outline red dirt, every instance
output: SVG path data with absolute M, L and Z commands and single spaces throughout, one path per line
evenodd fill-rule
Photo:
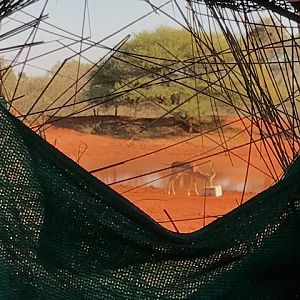
M 191 232 L 196 230 L 220 216 L 237 207 L 241 202 L 247 164 L 244 162 L 248 160 L 248 146 L 234 150 L 235 155 L 242 157 L 243 161 L 231 154 L 224 153 L 214 157 L 203 160 L 213 159 L 217 175 L 215 179 L 215 184 L 221 184 L 224 194 L 220 197 L 209 197 L 205 199 L 203 196 L 187 196 L 185 186 L 177 187 L 178 195 L 168 195 L 167 190 L 168 178 L 158 180 L 160 176 L 170 174 L 167 170 L 150 176 L 120 183 L 120 184 L 110 186 L 122 194 L 163 226 L 171 230 L 175 230 L 164 211 L 167 210 L 180 232 Z M 188 136 L 170 139 L 154 139 L 128 140 L 106 136 L 83 134 L 70 129 L 65 129 L 53 127 L 47 130 L 47 140 L 75 161 L 79 161 L 80 165 L 89 171 L 150 152 L 183 140 Z M 218 141 L 219 136 L 210 134 L 208 139 L 197 138 L 160 152 L 122 165 L 111 169 L 93 174 L 106 183 L 110 183 L 134 176 L 166 167 L 173 161 L 194 159 L 195 155 L 202 154 L 216 146 L 213 140 Z M 252 196 L 266 188 L 272 183 L 272 179 L 266 176 L 254 168 L 250 168 L 247 187 L 242 201 L 247 201 Z M 251 163 L 267 172 L 259 152 L 253 148 L 251 154 Z M 242 135 L 228 143 L 228 147 L 240 145 L 249 141 L 248 136 Z M 145 186 L 126 192 L 132 188 L 152 180 L 157 180 L 150 186 Z M 224 148 L 218 147 L 212 153 L 223 152 Z M 227 134 L 233 135 L 233 131 L 239 129 L 239 124 Z M 204 171 L 208 166 L 204 163 L 203 167 Z M 202 219 L 204 215 L 213 217 Z

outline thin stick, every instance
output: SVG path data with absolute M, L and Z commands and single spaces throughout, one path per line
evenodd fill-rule
M 208 218 L 206 219 L 210 218 L 217 219 L 222 217 L 225 215 L 207 215 L 207 216 L 191 218 L 181 219 L 172 220 L 175 222 L 181 222 L 192 221 L 203 220 L 203 218 Z M 169 223 L 171 222 L 168 220 L 165 220 L 161 221 L 156 221 L 160 224 Z
M 165 213 L 172 224 L 175 229 L 177 233 L 180 233 L 177 227 L 169 214 L 166 209 L 164 209 L 164 213 Z
M 80 163 L 79 162 L 83 155 L 86 151 L 88 147 L 87 144 L 81 141 L 80 142 L 78 149 L 78 155 L 76 163 Z M 81 145 L 84 145 L 84 148 L 81 152 Z
M 206 208 L 207 192 L 207 185 L 205 182 L 204 195 L 203 210 L 203 227 L 205 227 L 206 223 Z

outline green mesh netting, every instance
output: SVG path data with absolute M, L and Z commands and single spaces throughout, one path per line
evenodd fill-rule
M 0 202 L 0 299 L 163 299 L 293 299 L 299 297 L 300 266 L 299 237 L 300 161 L 296 160 L 286 177 L 279 184 L 264 192 L 234 211 L 194 234 L 177 234 L 165 230 L 128 201 L 92 176 L 29 130 L 0 106 L 0 130 L 1 137 L 0 173 L 1 177 Z

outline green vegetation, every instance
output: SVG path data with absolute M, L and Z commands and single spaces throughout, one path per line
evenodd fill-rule
M 8 101 L 12 105 L 11 110 L 18 115 L 21 114 L 23 115 L 30 111 L 33 119 L 41 113 L 38 112 L 49 110 L 44 114 L 52 115 L 58 111 L 58 115 L 67 115 L 80 108 L 78 102 L 85 98 L 89 87 L 85 84 L 89 81 L 89 74 L 83 75 L 92 67 L 87 64 L 81 64 L 79 69 L 78 82 L 77 81 L 78 62 L 74 60 L 62 64 L 57 63 L 48 74 L 39 76 L 29 76 L 25 73 L 17 74 L 2 62 L 3 84 L 2 93 Z M 67 108 L 61 108 L 67 104 Z M 77 102 L 76 106 L 72 105 Z
M 96 114 L 97 108 L 114 110 L 116 116 L 120 106 L 129 107 L 136 115 L 140 106 L 147 111 L 147 105 L 151 104 L 152 110 L 159 111 L 160 115 L 170 110 L 175 114 L 187 119 L 196 118 L 201 121 L 211 117 L 216 112 L 221 115 L 232 114 L 236 108 L 245 108 L 249 103 L 249 96 L 256 94 L 261 94 L 260 86 L 274 105 L 288 95 L 284 83 L 284 77 L 291 72 L 285 67 L 285 74 L 279 64 L 266 64 L 275 61 L 286 61 L 290 54 L 290 42 L 282 43 L 281 47 L 273 48 L 269 45 L 279 43 L 280 39 L 274 27 L 261 25 L 253 28 L 247 38 L 259 49 L 249 53 L 244 37 L 241 38 L 235 52 L 226 37 L 218 32 L 208 35 L 204 33 L 197 33 L 197 39 L 189 32 L 184 29 L 179 29 L 162 26 L 151 32 L 145 31 L 136 34 L 118 51 L 113 54 L 96 67 L 89 64 L 82 64 L 78 67 L 78 61 L 73 60 L 62 63 L 57 63 L 47 75 L 31 77 L 25 74 L 16 74 L 11 70 L 5 71 L 2 80 L 6 89 L 2 91 L 6 99 L 17 99 L 12 102 L 14 108 L 22 114 L 28 112 L 35 113 L 51 109 L 47 114 L 68 115 L 75 113 L 81 115 L 89 115 Z M 256 73 L 256 80 L 250 92 L 248 76 Z M 286 31 L 281 31 L 281 36 L 287 39 L 288 35 Z M 245 69 L 247 62 L 251 63 L 251 68 Z M 244 66 L 235 62 L 238 61 L 244 62 Z M 271 21 L 265 20 L 264 25 L 269 24 Z M 284 45 L 289 50 L 283 50 Z
M 90 97 L 100 97 L 107 100 L 107 106 L 112 105 L 117 106 L 121 103 L 125 105 L 138 105 L 143 102 L 154 103 L 161 109 L 161 115 L 166 110 L 174 109 L 174 112 L 187 118 L 196 118 L 203 120 L 217 112 L 222 115 L 232 114 L 236 108 L 241 109 L 249 106 L 249 97 L 261 97 L 262 88 L 268 98 L 277 103 L 287 96 L 283 78 L 285 74 L 279 66 L 272 62 L 281 61 L 286 62 L 289 58 L 289 53 L 283 54 L 283 46 L 273 49 L 272 44 L 279 44 L 282 37 L 285 38 L 286 32 L 282 30 L 280 35 L 273 31 L 279 30 L 271 26 L 266 27 L 262 25 L 253 27 L 248 36 L 241 37 L 235 50 L 222 33 L 214 33 L 209 36 L 203 33 L 197 33 L 197 39 L 186 30 L 166 27 L 160 27 L 151 32 L 144 31 L 137 34 L 117 53 L 112 56 L 94 75 L 90 88 Z M 247 39 L 251 40 L 252 46 L 258 50 L 250 51 Z M 254 85 L 249 91 L 249 81 L 251 76 Z M 118 94 L 117 98 L 110 102 L 112 95 Z M 242 61 L 242 65 L 237 63 Z M 256 78 L 253 74 L 257 74 Z

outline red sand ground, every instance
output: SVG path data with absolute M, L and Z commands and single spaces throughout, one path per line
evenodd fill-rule
M 111 186 L 144 211 L 163 226 L 171 230 L 175 230 L 164 211 L 167 210 L 180 232 L 192 232 L 215 220 L 216 216 L 221 216 L 240 205 L 246 173 L 246 169 L 249 149 L 244 147 L 234 151 L 235 155 L 221 154 L 213 158 L 217 175 L 215 179 L 215 184 L 221 184 L 223 191 L 223 196 L 217 198 L 213 197 L 204 198 L 203 196 L 187 196 L 187 189 L 183 186 L 177 187 L 178 195 L 168 195 L 167 190 L 168 179 L 159 179 L 159 177 L 170 173 L 166 171 L 144 178 L 137 179 Z M 177 137 L 173 139 L 159 139 L 127 140 L 105 136 L 99 136 L 80 133 L 72 130 L 53 127 L 47 130 L 47 140 L 75 161 L 79 160 L 79 164 L 89 171 L 162 148 L 183 140 L 187 137 Z M 163 168 L 174 161 L 191 159 L 198 155 L 216 147 L 214 142 L 219 140 L 218 136 L 210 135 L 208 139 L 197 138 L 166 150 L 111 169 L 93 174 L 106 183 L 110 183 L 140 174 Z M 243 201 L 247 200 L 257 193 L 268 187 L 272 183 L 272 179 L 264 175 L 258 170 L 251 168 L 248 176 L 246 192 Z M 266 170 L 263 166 L 262 159 L 258 152 L 253 147 L 251 155 L 251 163 Z M 244 144 L 250 140 L 245 134 L 228 143 L 228 147 Z M 145 186 L 126 192 L 130 189 L 151 180 L 157 180 L 150 186 Z M 214 153 L 221 152 L 223 148 L 219 147 L 213 150 Z M 203 216 L 214 216 L 203 219 Z M 202 169 L 207 169 L 207 163 Z M 236 156 L 240 156 L 242 160 Z

